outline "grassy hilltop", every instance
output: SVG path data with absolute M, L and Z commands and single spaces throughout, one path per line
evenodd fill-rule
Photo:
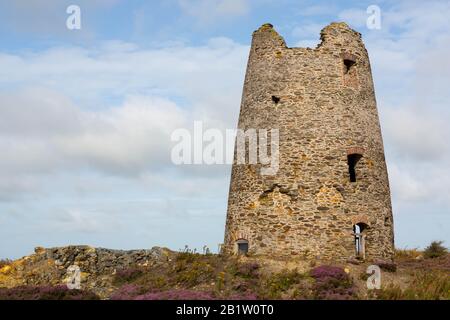
M 370 263 L 332 263 L 328 261 L 296 259 L 277 260 L 254 256 L 229 257 L 213 254 L 201 254 L 189 252 L 176 252 L 163 248 L 155 247 L 149 250 L 135 250 L 129 251 L 111 250 L 86 246 L 74 246 L 46 249 L 37 247 L 34 254 L 15 261 L 0 260 L 0 299 L 137 299 L 144 300 L 167 299 L 235 299 L 387 299 L 450 299 L 450 253 L 438 242 L 434 242 L 425 251 L 413 250 L 397 250 L 395 263 L 380 262 Z M 81 290 L 69 290 L 65 284 L 67 280 L 67 267 L 75 264 L 81 268 Z M 366 272 L 370 264 L 377 264 L 381 269 L 381 289 L 368 290 L 366 283 L 369 276 Z

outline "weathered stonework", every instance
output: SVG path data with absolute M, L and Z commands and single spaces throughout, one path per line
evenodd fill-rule
M 140 267 L 153 266 L 167 263 L 171 261 L 176 253 L 164 248 L 156 247 L 146 250 L 116 250 L 86 246 L 66 246 L 68 247 L 45 248 L 39 247 L 35 248 L 35 253 L 14 261 L 0 269 L 0 288 L 4 287 L 9 288 L 25 285 L 50 285 L 54 286 L 67 284 L 68 278 L 68 268 L 74 265 L 79 266 L 81 273 L 81 288 L 93 291 L 103 298 L 108 297 L 114 289 L 113 281 L 114 275 L 118 270 Z
M 321 42 L 316 49 L 304 48 L 288 48 L 283 38 L 267 23 L 254 32 L 244 85 L 238 128 L 242 130 L 279 128 L 280 160 L 278 174 L 271 176 L 260 175 L 260 164 L 233 165 L 228 204 L 225 238 L 223 249 L 224 253 L 236 253 L 238 249 L 237 241 L 248 241 L 248 253 L 272 256 L 285 256 L 298 255 L 338 260 L 357 258 L 369 260 L 380 259 L 391 260 L 394 252 L 393 222 L 389 186 L 380 127 L 371 72 L 368 55 L 359 33 L 351 29 L 344 23 L 332 23 L 321 31 Z M 358 223 L 364 243 L 363 252 L 356 250 L 355 227 Z M 355 176 L 351 178 L 350 167 L 355 164 Z

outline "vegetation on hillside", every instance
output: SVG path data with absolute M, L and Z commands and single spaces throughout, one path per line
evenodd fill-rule
M 73 290 L 68 289 L 64 284 L 59 286 L 21 286 L 9 289 L 4 288 L 0 288 L 0 300 L 97 300 L 100 298 L 93 293 L 89 291 L 72 289 Z
M 371 299 L 441 299 L 450 300 L 450 254 L 441 242 L 433 242 L 423 251 L 415 249 L 396 251 L 395 263 L 383 261 L 375 262 L 382 271 L 382 287 L 377 290 L 367 290 L 366 281 L 368 277 L 366 270 L 369 263 L 357 265 L 348 264 L 312 263 L 304 262 L 303 266 L 279 260 L 274 268 L 274 261 L 260 257 L 229 257 L 207 253 L 201 254 L 190 251 L 175 253 L 169 261 L 155 264 L 118 270 L 113 274 L 107 275 L 109 283 L 108 289 L 109 295 L 100 297 L 115 300 L 200 300 L 223 299 L 237 300 L 258 299 Z M 95 293 L 88 290 L 69 290 L 66 286 L 28 285 L 8 289 L 0 287 L 0 300 L 46 300 L 50 299 L 63 300 L 88 300 L 101 298 Z M 9 260 L 0 260 L 0 276 L 6 277 L 11 269 Z
M 189 299 L 230 299 L 235 300 L 258 299 L 351 299 L 354 294 L 353 282 L 342 267 L 325 265 L 317 267 L 306 273 L 301 273 L 296 270 L 282 270 L 281 272 L 265 273 L 256 261 L 241 261 L 237 258 L 230 258 L 213 255 L 204 255 L 192 253 L 179 253 L 174 263 L 155 267 L 128 269 L 117 272 L 113 283 L 119 286 L 118 290 L 112 295 L 111 299 L 124 300 L 134 299 L 139 300 L 152 299 L 176 299 L 180 298 Z
M 10 264 L 12 261 L 8 259 L 0 259 L 0 269 Z

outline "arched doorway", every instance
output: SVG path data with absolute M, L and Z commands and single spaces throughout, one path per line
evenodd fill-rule
M 353 225 L 354 238 L 355 244 L 355 255 L 357 259 L 365 260 L 365 237 L 366 236 L 365 232 L 368 227 L 367 224 L 361 222 Z

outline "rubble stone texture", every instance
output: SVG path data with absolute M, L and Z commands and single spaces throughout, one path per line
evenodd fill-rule
M 156 247 L 146 250 L 116 250 L 86 246 L 68 246 L 64 247 L 47 248 L 37 247 L 34 254 L 21 258 L 0 269 L 0 287 L 10 288 L 25 285 L 50 285 L 54 286 L 66 284 L 70 279 L 68 271 L 71 266 L 79 266 L 81 273 L 81 289 L 91 290 L 103 298 L 107 297 L 114 289 L 112 283 L 114 275 L 118 270 L 124 270 L 131 268 L 153 266 L 168 263 L 175 253 L 165 248 Z
M 363 226 L 365 260 L 392 260 L 394 252 L 393 221 L 388 178 L 373 83 L 368 55 L 359 33 L 351 29 L 344 23 L 333 23 L 321 30 L 321 43 L 315 48 L 289 48 L 282 37 L 268 24 L 261 26 L 253 35 L 244 86 L 238 126 L 239 130 L 279 128 L 280 141 L 279 156 L 280 166 L 276 175 L 268 176 L 260 175 L 261 164 L 233 164 L 229 194 L 225 238 L 222 252 L 230 254 L 238 252 L 237 240 L 248 240 L 248 254 L 275 256 L 301 256 L 342 261 L 357 258 L 354 230 L 356 224 Z M 356 161 L 355 171 L 356 181 L 351 182 L 349 164 Z

